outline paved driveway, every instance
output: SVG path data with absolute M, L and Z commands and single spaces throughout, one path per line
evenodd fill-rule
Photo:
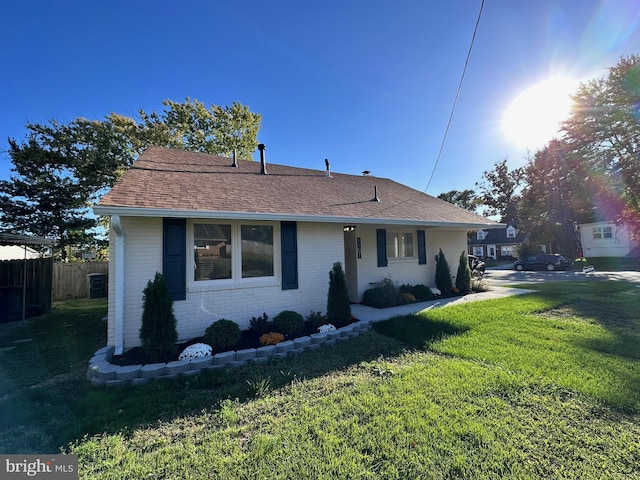
M 518 283 L 534 283 L 564 281 L 609 281 L 624 280 L 636 283 L 640 285 L 640 272 L 634 271 L 597 272 L 587 273 L 583 273 L 580 271 L 525 271 L 519 272 L 512 269 L 496 268 L 486 269 L 485 276 L 485 281 L 490 285 L 502 286 L 507 285 L 512 285 Z

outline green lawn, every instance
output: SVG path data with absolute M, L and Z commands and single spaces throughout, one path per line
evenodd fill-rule
M 30 322 L 33 342 L 13 343 L 14 337 L 0 339 L 0 347 L 15 346 L 0 353 L 1 453 L 56 451 L 57 447 L 80 456 L 81 478 L 194 478 L 489 478 L 640 478 L 640 286 L 622 282 L 563 283 L 535 285 L 539 293 L 431 310 L 425 315 L 401 317 L 377 324 L 375 330 L 357 339 L 268 364 L 248 366 L 234 371 L 209 372 L 187 379 L 164 381 L 133 389 L 93 389 L 83 378 L 87 359 L 104 339 L 104 301 L 60 305 L 51 315 Z

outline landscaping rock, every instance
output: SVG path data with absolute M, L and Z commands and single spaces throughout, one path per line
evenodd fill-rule
M 213 363 L 213 358 L 209 356 L 204 357 L 191 359 L 190 362 L 189 366 L 189 370 L 200 370 L 209 366 Z
M 316 344 L 320 344 L 325 343 L 328 339 L 328 332 L 324 332 L 320 333 L 316 333 L 311 335 L 311 343 L 315 345 Z
M 236 361 L 242 361 L 251 360 L 255 359 L 257 354 L 255 348 L 252 348 L 248 349 L 240 350 L 236 351 Z
M 256 357 L 259 358 L 267 358 L 267 359 L 275 355 L 276 351 L 276 345 L 267 345 L 269 346 L 260 347 L 256 349 Z
M 228 351 L 230 352 L 225 352 L 219 353 L 213 356 L 213 364 L 216 365 L 225 365 L 235 360 L 236 355 L 236 351 Z
M 141 366 L 139 365 L 130 365 L 124 366 L 118 368 L 116 372 L 116 379 L 122 380 L 124 381 L 131 380 L 140 376 L 140 372 Z
M 166 373 L 166 363 L 161 363 L 159 364 L 151 364 L 143 365 L 140 370 L 140 377 L 145 378 L 156 378 L 161 376 Z
M 288 340 L 288 341 L 281 342 L 276 345 L 276 351 L 278 354 L 290 352 L 294 350 L 295 346 L 294 342 L 292 340 Z
M 176 361 L 168 362 L 166 365 L 167 374 L 169 375 L 178 374 L 182 373 L 186 371 L 190 368 L 190 359 L 183 359 Z
M 306 336 L 302 337 L 300 337 L 293 340 L 294 342 L 294 349 L 296 350 L 300 349 L 304 350 L 306 348 L 312 343 L 311 338 L 312 337 Z

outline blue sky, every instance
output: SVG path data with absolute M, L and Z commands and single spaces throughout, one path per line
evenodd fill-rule
M 0 5 L 0 55 L 3 65 L 0 81 L 0 178 L 9 178 L 10 168 L 6 138 L 24 139 L 26 122 L 69 121 L 78 116 L 99 120 L 111 112 L 134 116 L 140 108 L 161 111 L 163 98 L 182 102 L 187 96 L 209 104 L 228 105 L 237 100 L 263 116 L 259 140 L 267 145 L 267 162 L 322 169 L 327 157 L 334 172 L 360 174 L 364 169 L 424 191 L 435 166 L 482 0 L 427 1 L 423 0 L 230 1 L 38 1 L 24 0 Z M 640 10 L 636 0 L 486 0 L 464 82 L 442 154 L 427 192 L 434 195 L 450 190 L 471 188 L 497 161 L 507 158 L 511 168 L 524 164 L 527 146 L 506 137 L 501 124 L 507 107 L 521 91 L 550 77 L 560 75 L 581 81 L 601 76 L 624 55 L 640 54 Z

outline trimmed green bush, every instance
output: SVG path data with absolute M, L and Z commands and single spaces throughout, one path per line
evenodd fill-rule
M 466 251 L 462 251 L 460 256 L 458 268 L 456 278 L 455 285 L 461 294 L 467 294 L 471 293 L 472 289 L 472 277 L 467 254 Z
M 224 319 L 220 319 L 211 324 L 205 331 L 204 342 L 210 345 L 214 350 L 232 350 L 242 338 L 242 333 L 238 324 L 230 320 Z
M 148 282 L 146 287 L 143 291 L 143 304 L 142 323 L 139 334 L 143 351 L 150 361 L 155 362 L 166 361 L 175 354 L 177 337 L 176 320 L 173 309 L 173 302 L 164 277 L 161 273 L 156 272 L 154 280 Z
M 391 279 L 385 278 L 379 287 L 366 290 L 363 295 L 363 304 L 376 308 L 386 308 L 398 305 L 399 301 L 399 294 L 398 290 Z
M 346 277 L 340 262 L 334 263 L 332 271 L 329 272 L 329 286 L 327 302 L 327 311 L 326 316 L 328 321 L 338 328 L 342 326 L 347 325 L 350 321 L 351 315 L 351 311 L 346 281 Z
M 438 256 L 437 254 L 435 258 L 436 263 L 435 280 L 436 287 L 441 291 L 443 295 L 448 295 L 452 292 L 453 286 L 452 280 L 450 274 L 450 269 L 447 261 L 444 254 L 440 248 Z
M 434 296 L 430 288 L 422 284 L 419 284 L 412 287 L 411 293 L 413 294 L 417 301 L 426 301 L 433 300 Z
M 277 332 L 284 334 L 286 336 L 296 335 L 304 330 L 304 318 L 298 313 L 293 311 L 285 310 L 276 315 L 273 320 L 273 329 Z

